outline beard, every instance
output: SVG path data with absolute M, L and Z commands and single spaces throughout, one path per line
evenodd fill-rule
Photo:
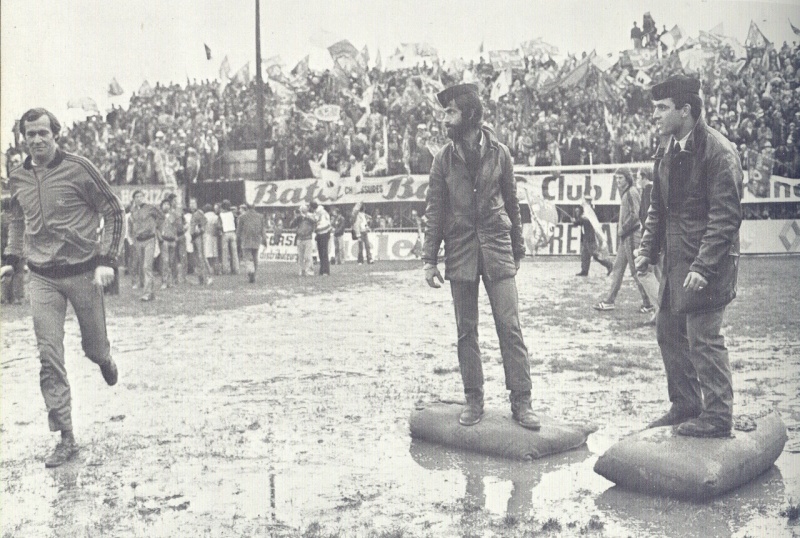
M 458 141 L 462 139 L 464 135 L 469 129 L 469 128 L 463 121 L 454 125 L 446 124 L 446 128 L 447 136 L 454 141 Z

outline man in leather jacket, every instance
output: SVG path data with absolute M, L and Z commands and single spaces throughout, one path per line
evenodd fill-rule
M 726 306 L 735 297 L 739 256 L 739 229 L 742 217 L 740 200 L 743 171 L 735 147 L 721 134 L 707 125 L 701 115 L 703 103 L 699 95 L 700 83 L 696 78 L 676 75 L 653 87 L 654 117 L 663 140 L 669 140 L 668 150 L 660 146 L 656 159 L 656 175 L 639 255 L 636 259 L 636 267 L 643 272 L 664 253 L 664 268 L 659 293 L 659 311 L 656 322 L 657 338 L 665 365 L 671 409 L 649 427 L 677 425 L 677 434 L 699 437 L 729 437 L 731 432 L 733 400 L 732 380 L 727 350 L 720 331 Z
M 522 337 L 518 313 L 518 299 L 515 276 L 525 252 L 520 215 L 512 162 L 508 148 L 500 143 L 492 130 L 480 124 L 483 111 L 475 84 L 460 84 L 441 91 L 436 97 L 445 109 L 448 135 L 451 141 L 436 154 L 431 170 L 426 212 L 427 221 L 423 252 L 425 277 L 429 286 L 437 288 L 444 282 L 437 266 L 440 245 L 444 242 L 445 276 L 450 282 L 455 310 L 458 335 L 458 359 L 466 396 L 466 405 L 459 418 L 461 425 L 470 426 L 480 421 L 483 414 L 483 376 L 478 339 L 478 290 L 481 277 L 490 301 L 499 339 L 507 389 L 511 391 L 511 405 L 513 418 L 525 428 L 539 429 L 541 423 L 531 409 L 531 383 L 528 353 Z

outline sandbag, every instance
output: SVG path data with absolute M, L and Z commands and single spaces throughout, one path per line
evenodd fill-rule
M 754 428 L 750 431 L 734 430 L 733 438 L 696 438 L 677 435 L 671 426 L 649 429 L 634 434 L 621 440 L 610 448 L 599 458 L 594 467 L 595 472 L 622 487 L 646 493 L 698 500 L 708 500 L 749 482 L 771 468 L 781 453 L 788 438 L 786 426 L 775 411 L 751 421 Z
M 505 414 L 487 409 L 480 423 L 472 426 L 463 426 L 457 421 L 462 408 L 460 404 L 446 403 L 435 403 L 412 412 L 409 422 L 412 437 L 443 445 L 472 451 L 484 454 L 513 459 L 531 460 L 577 448 L 585 444 L 589 434 L 597 430 L 595 425 L 571 425 L 557 422 L 545 416 L 540 416 L 542 426 L 538 432 L 523 428 L 513 420 L 509 412 Z

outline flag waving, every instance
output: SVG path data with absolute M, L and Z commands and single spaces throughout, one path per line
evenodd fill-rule
M 229 57 L 225 56 L 220 66 L 219 71 L 220 80 L 225 81 L 229 79 L 231 70 L 228 58 Z
M 510 67 L 501 73 L 492 85 L 490 99 L 496 102 L 510 91 L 512 80 L 512 73 Z
M 117 78 L 113 78 L 109 85 L 108 91 L 108 95 L 114 97 L 112 96 L 116 96 L 123 95 L 124 91 L 116 79 Z
M 210 47 L 206 44 L 204 44 L 204 47 L 207 60 L 209 60 L 212 58 L 211 51 Z
M 791 27 L 795 35 L 796 35 L 800 36 L 800 28 L 799 28 L 795 26 L 791 23 L 791 20 L 789 20 L 790 27 Z
M 747 38 L 746 37 L 745 46 L 749 48 L 764 48 L 771 43 L 764 35 L 755 23 L 751 20 Z

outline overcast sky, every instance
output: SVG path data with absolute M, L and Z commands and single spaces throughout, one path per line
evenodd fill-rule
M 221 60 L 227 54 L 233 72 L 249 61 L 254 74 L 254 0 L 2 0 L 0 7 L 0 144 L 6 149 L 14 119 L 31 106 L 46 106 L 67 120 L 78 112 L 66 110 L 66 100 L 88 96 L 94 98 L 103 110 L 110 102 L 105 92 L 113 76 L 127 92 L 116 101 L 122 103 L 147 79 L 150 83 L 185 82 L 186 78 L 216 78 Z M 654 0 L 571 0 L 549 1 L 521 0 L 346 0 L 261 0 L 262 57 L 280 55 L 290 69 L 306 54 L 318 36 L 347 38 L 360 49 L 366 44 L 373 60 L 379 48 L 385 60 L 401 42 L 429 42 L 446 58 L 473 55 L 483 41 L 486 50 L 514 48 L 524 40 L 540 37 L 566 52 L 618 52 L 631 46 L 628 36 L 634 19 L 641 25 L 643 12 L 650 11 L 659 28 L 678 24 L 692 37 L 723 22 L 725 33 L 744 42 L 751 18 L 778 47 L 784 41 L 800 40 L 790 29 L 789 20 L 800 27 L 800 1 L 777 2 Z M 212 61 L 205 60 L 204 42 L 212 49 Z

